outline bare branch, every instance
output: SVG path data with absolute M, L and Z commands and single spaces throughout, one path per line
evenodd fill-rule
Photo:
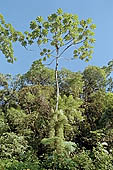
M 70 30 L 64 37 L 63 39 L 64 41 L 65 37 L 69 35 L 70 34 Z
M 28 48 L 24 46 L 24 48 L 28 51 L 33 51 L 35 50 L 28 49 Z
M 60 54 L 58 57 L 59 59 L 63 53 L 74 44 L 72 43 L 66 47 Z
M 85 39 L 80 41 L 76 43 L 75 42 L 75 46 L 77 44 L 79 44 L 85 41 L 87 39 Z
M 71 40 L 64 44 L 63 46 L 67 45 L 73 41 L 73 39 L 71 39 Z
M 43 50 L 41 48 L 38 44 L 38 46 L 41 52 Z
M 69 48 L 73 45 L 76 45 L 81 43 L 85 41 L 85 39 L 81 41 L 74 44 L 75 43 L 72 43 L 65 48 L 60 54 L 58 57 L 59 59 L 63 53 Z
M 50 65 L 54 62 L 56 58 L 55 58 L 49 63 L 44 65 Z
M 54 53 L 56 50 L 55 48 L 54 50 L 52 50 L 50 54 Z
M 74 43 L 72 43 L 69 45 L 61 52 L 60 55 L 58 56 L 58 58 L 61 58 L 61 56 L 66 50 L 69 49 L 72 45 L 76 45 L 79 44 L 85 41 L 85 39 L 74 44 Z M 44 65 L 51 65 L 55 61 L 56 58 L 55 58 L 55 56 L 52 55 L 54 58 L 50 63 Z M 51 53 L 53 53 L 56 49 L 53 50 Z M 73 60 L 74 58 L 69 59 L 69 60 Z M 70 42 L 71 42 L 72 40 Z M 69 43 L 69 42 L 68 42 Z M 68 59 L 67 59 L 68 60 Z

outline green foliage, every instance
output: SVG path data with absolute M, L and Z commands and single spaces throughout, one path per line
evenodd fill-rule
M 23 75 L 22 79 L 29 84 L 35 84 L 33 85 L 38 84 L 40 84 L 44 86 L 47 85 L 45 86 L 49 85 L 53 85 L 55 83 L 54 70 L 50 69 L 49 69 L 43 65 L 41 60 L 38 60 L 34 62 L 33 63 L 30 69 L 27 73 Z
M 113 80 L 111 74 L 113 70 L 113 60 L 109 61 L 107 66 L 103 66 L 102 69 L 104 69 L 105 73 L 106 71 L 107 79 L 107 83 L 106 81 L 107 87 L 107 91 L 108 91 L 112 92 L 113 90 Z
M 8 123 L 4 122 L 7 120 L 5 120 L 5 116 L 3 112 L 0 110 L 0 135 L 1 135 L 9 130 L 9 128 Z
M 77 170 L 77 166 L 76 162 L 75 162 L 70 158 L 68 157 L 64 154 L 60 154 L 60 155 L 55 153 L 52 155 L 45 155 L 44 159 L 42 163 L 42 169 L 46 170 L 47 169 L 54 170 L 52 169 L 57 170 L 63 170 L 61 169 L 68 170 Z
M 48 85 L 41 83 L 40 78 L 37 82 L 38 85 L 29 82 L 25 84 L 31 75 L 28 75 L 27 79 L 24 79 L 26 75 L 18 76 L 18 82 L 10 82 L 15 80 L 11 79 L 9 82 L 9 77 L 2 75 L 1 82 L 6 82 L 7 86 L 2 88 L 0 91 L 0 144 L 1 148 L 0 153 L 1 168 L 8 170 L 13 169 L 43 169 L 69 169 L 73 170 L 78 169 L 90 170 L 91 169 L 112 169 L 112 162 L 113 158 L 112 154 L 113 146 L 112 137 L 113 139 L 112 112 L 113 104 L 112 93 L 105 91 L 106 87 L 105 86 L 106 79 L 105 72 L 97 67 L 92 66 L 86 68 L 82 75 L 81 73 L 74 73 L 65 69 L 59 71 L 59 83 L 61 91 L 61 95 L 59 99 L 59 110 L 55 112 L 54 107 L 55 100 L 54 93 L 55 93 L 54 78 L 52 83 L 50 82 L 51 76 L 47 79 Z M 46 76 L 49 72 L 38 60 L 31 69 L 35 70 L 35 66 L 39 68 L 38 70 L 39 74 L 44 68 Z M 17 83 L 13 86 L 9 86 L 14 83 Z M 107 146 L 103 145 L 107 141 Z M 10 87 L 14 87 L 15 88 L 11 90 Z M 22 81 L 23 85 L 20 85 Z M 50 72 L 52 72 L 51 68 Z
M 59 8 L 56 13 L 54 13 L 49 16 L 48 17 L 46 21 L 40 16 L 37 17 L 35 21 L 31 21 L 30 26 L 31 32 L 26 34 L 28 35 L 26 37 L 27 43 L 31 45 L 36 39 L 38 46 L 39 46 L 43 44 L 49 44 L 50 46 L 49 50 L 44 47 L 41 51 L 39 55 L 43 56 L 44 61 L 49 57 L 53 57 L 55 51 L 60 50 L 59 53 L 59 57 L 58 55 L 59 59 L 63 53 L 69 48 L 72 46 L 78 46 L 75 51 L 74 49 L 73 58 L 79 57 L 82 60 L 88 61 L 88 60 L 92 58 L 93 49 L 92 51 L 93 46 L 91 44 L 95 42 L 95 39 L 93 38 L 94 34 L 93 30 L 96 28 L 95 24 L 92 24 L 92 20 L 90 18 L 85 21 L 86 20 L 83 20 L 79 21 L 78 16 L 74 14 L 64 13 L 61 8 Z M 78 44 L 82 44 L 80 48 Z
M 1 170 L 3 169 L 4 170 L 14 170 L 18 169 L 19 170 L 24 170 L 22 169 L 27 170 L 29 169 L 30 170 L 40 170 L 39 162 L 38 161 L 33 163 L 32 161 L 28 161 L 27 163 L 27 161 L 23 163 L 24 162 L 20 162 L 17 160 L 5 159 L 3 160 L 4 159 L 0 160 L 0 166 Z
M 77 164 L 77 168 L 79 169 L 88 170 L 95 170 L 95 165 L 94 167 L 93 161 L 90 156 L 90 152 L 83 150 L 84 151 L 80 151 L 80 153 L 76 154 L 75 155 L 73 159 L 76 163 Z
M 88 95 L 100 89 L 104 89 L 104 88 L 106 84 L 106 74 L 104 70 L 96 66 L 89 66 L 84 70 L 83 74 L 83 78 L 85 85 L 84 92 L 87 94 L 85 95 L 89 94 Z
M 95 159 L 94 160 L 95 168 L 97 169 L 104 170 L 102 169 L 108 170 L 112 170 L 113 166 L 113 161 L 112 163 L 113 159 L 113 158 L 111 154 L 109 154 L 109 153 L 106 148 L 106 147 L 101 144 L 99 144 L 96 149 L 95 147 L 93 151 L 94 157 Z
M 107 93 L 105 97 L 105 102 L 106 100 L 104 107 L 104 113 L 101 118 L 100 122 L 101 126 L 103 126 L 107 128 L 108 126 L 110 129 L 110 125 L 112 128 L 112 123 L 111 123 L 113 119 L 113 93 L 109 93 L 111 92 Z
M 71 95 L 75 98 L 80 96 L 80 93 L 81 95 L 83 90 L 82 88 L 84 84 L 83 80 L 82 79 L 82 74 L 78 72 L 74 73 L 76 72 L 72 72 L 64 68 L 60 71 L 59 72 L 58 77 L 59 81 L 59 85 L 61 96 L 63 95 L 67 95 L 67 96 Z
M 17 135 L 14 133 L 13 132 L 11 133 L 6 132 L 5 134 L 4 132 L 0 138 L 0 142 L 1 148 L 0 157 L 5 158 L 15 158 L 19 159 L 21 158 L 21 154 L 23 154 L 27 151 L 28 147 L 27 143 L 28 143 L 24 138 L 24 136 Z M 5 140 L 5 144 L 4 142 Z
M 101 117 L 103 113 L 105 102 L 105 97 L 106 79 L 106 74 L 104 70 L 98 67 L 94 66 L 89 66 L 84 70 L 83 75 L 83 79 L 84 83 L 83 94 L 84 102 L 83 107 L 85 107 L 85 112 L 84 114 L 86 115 L 88 123 L 90 123 L 90 126 L 91 130 L 96 130 L 94 129 L 98 127 L 97 126 L 98 122 Z
M 4 75 L 0 73 L 0 86 L 3 87 L 7 88 L 8 84 L 8 75 Z
M 25 120 L 27 117 L 25 113 L 23 113 L 25 112 L 20 109 L 11 108 L 7 110 L 7 115 L 6 116 L 10 126 L 10 128 L 14 130 L 19 133 L 20 132 L 22 132 L 20 131 L 24 129 L 22 128 L 26 128 Z
M 64 111 L 66 115 L 70 122 L 81 121 L 83 121 L 82 113 L 80 109 L 81 103 L 82 105 L 82 100 L 81 100 L 78 98 L 75 100 L 71 94 L 69 97 L 64 96 L 64 97 L 59 100 L 61 100 L 59 106 L 60 104 L 59 108 L 62 108 Z
M 26 41 L 24 39 L 24 35 L 20 32 L 16 31 L 12 25 L 10 24 L 6 24 L 4 18 L 2 14 L 0 14 L 0 49 L 1 51 L 5 56 L 8 62 L 13 63 L 16 58 L 14 56 L 14 52 L 12 44 L 13 42 L 20 41 L 23 46 L 27 45 L 26 44 Z

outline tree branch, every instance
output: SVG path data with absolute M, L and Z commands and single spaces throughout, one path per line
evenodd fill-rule
M 77 44 L 79 44 L 85 41 L 87 39 L 85 39 L 80 41 L 76 43 L 75 42 L 75 46 Z
M 61 55 L 69 48 L 74 44 L 72 43 L 66 47 L 60 54 L 58 57 L 59 59 Z
M 73 41 L 73 39 L 71 39 L 71 40 L 63 45 L 63 46 L 67 45 Z
M 54 62 L 56 58 L 55 58 L 49 63 L 44 65 L 50 65 Z
M 35 51 L 31 49 L 28 49 L 28 48 L 24 46 L 24 48 L 28 51 Z
M 56 50 L 57 49 L 55 49 L 51 51 L 50 54 L 54 53 Z
M 72 43 L 65 48 L 60 54 L 58 57 L 59 59 L 63 53 L 69 48 L 73 45 L 76 45 L 81 43 L 85 41 L 85 39 L 81 41 L 74 44 L 75 43 Z M 70 42 L 71 42 L 71 41 L 70 40 Z

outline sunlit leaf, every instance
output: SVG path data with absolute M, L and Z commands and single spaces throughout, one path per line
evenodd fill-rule
M 64 11 L 60 8 L 58 9 L 57 10 L 58 15 L 61 15 L 63 12 Z
M 40 23 L 43 21 L 43 17 L 41 16 L 39 16 L 35 19 Z

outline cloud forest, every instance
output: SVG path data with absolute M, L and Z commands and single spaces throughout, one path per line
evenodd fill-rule
M 40 51 L 38 59 L 32 63 L 30 68 L 26 73 L 13 76 L 9 74 L 4 74 L 0 73 L 0 170 L 113 170 L 113 79 L 111 74 L 113 70 L 113 59 L 101 67 L 91 65 L 87 67 L 82 71 L 73 72 L 65 68 L 59 69 L 59 61 L 61 57 L 65 59 L 65 53 L 70 49 L 73 55 L 68 57 L 69 60 L 74 60 L 78 59 L 87 62 L 92 59 L 95 40 L 95 35 L 94 31 L 96 27 L 91 18 L 84 20 L 79 20 L 78 15 L 63 12 L 60 7 L 56 12 L 48 16 L 46 21 L 40 15 L 34 20 L 30 22 L 29 31 L 24 32 L 18 31 L 10 24 L 6 23 L 2 14 L 0 14 L 0 49 L 6 58 L 7 62 L 15 64 L 15 59 L 13 45 L 16 41 L 27 51 L 34 43 Z M 48 67 L 54 62 L 55 64 L 55 68 Z

